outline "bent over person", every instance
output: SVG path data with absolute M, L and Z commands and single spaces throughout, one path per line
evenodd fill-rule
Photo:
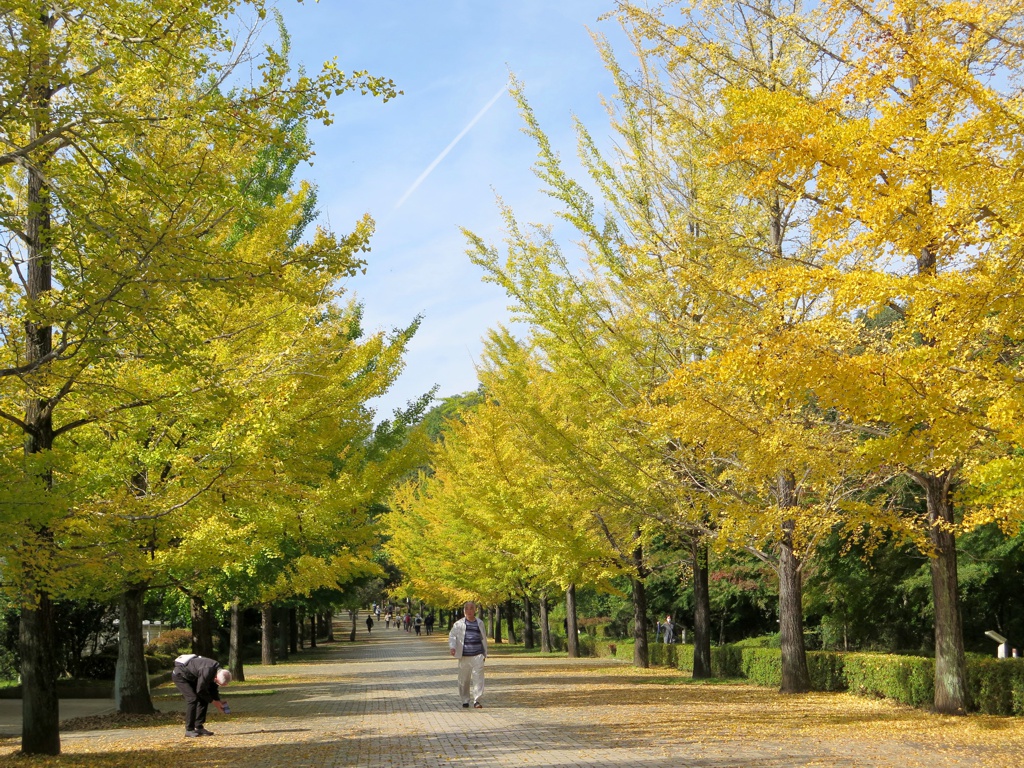
M 483 622 L 476 617 L 476 604 L 470 600 L 463 605 L 464 617 L 455 622 L 449 634 L 450 654 L 459 660 L 458 685 L 463 708 L 468 708 L 471 700 L 475 708 L 482 708 L 481 700 L 484 690 L 484 664 L 487 653 L 487 643 Z
M 213 732 L 206 730 L 205 723 L 209 704 L 212 703 L 225 713 L 229 711 L 219 696 L 219 686 L 228 684 L 232 678 L 231 673 L 225 669 L 215 660 L 192 654 L 183 654 L 176 659 L 171 679 L 186 701 L 186 737 L 212 736 Z

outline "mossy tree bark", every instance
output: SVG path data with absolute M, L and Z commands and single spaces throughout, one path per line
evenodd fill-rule
M 155 712 L 150 693 L 149 678 L 143 640 L 143 603 L 146 590 L 145 586 L 136 586 L 124 591 L 119 600 L 118 654 L 116 663 L 114 689 L 115 705 L 119 713 L 147 715 Z
M 271 665 L 275 664 L 273 623 L 273 609 L 271 603 L 266 603 L 261 606 L 261 663 L 265 665 Z
M 513 644 L 517 642 L 514 623 L 515 609 L 514 603 L 510 596 L 506 603 L 506 614 L 508 641 Z
M 694 611 L 694 634 L 693 639 L 694 647 L 692 677 L 698 679 L 712 678 L 711 657 L 711 614 L 709 584 L 709 560 L 708 543 L 705 537 L 695 534 L 690 541 L 693 569 Z
M 634 665 L 641 668 L 649 668 L 647 601 L 645 579 L 649 572 L 644 563 L 643 549 L 641 545 L 637 545 L 634 550 L 632 558 L 636 573 L 630 580 L 631 584 L 633 611 Z
M 951 486 L 955 470 L 950 470 L 938 475 L 914 473 L 910 476 L 925 490 L 929 538 L 932 549 L 930 564 L 935 627 L 935 679 L 934 710 L 943 714 L 963 715 L 966 709 L 966 664 L 958 586 L 957 557 L 954 531 L 954 509 L 951 496 Z
M 210 612 L 202 599 L 193 595 L 190 600 L 192 643 L 192 653 L 209 658 L 214 658 L 214 653 L 212 631 L 212 619 Z
M 579 644 L 575 584 L 570 584 L 566 591 L 565 601 L 566 605 L 567 654 L 569 658 L 579 658 Z
M 244 624 L 244 613 L 237 599 L 232 602 L 230 614 L 230 630 L 228 664 L 228 668 L 231 673 L 234 682 L 244 682 L 245 678 L 242 656 L 242 648 Z
M 541 649 L 543 653 L 551 653 L 552 649 L 550 635 L 548 598 L 546 594 L 541 594 L 539 602 L 540 625 L 541 641 Z

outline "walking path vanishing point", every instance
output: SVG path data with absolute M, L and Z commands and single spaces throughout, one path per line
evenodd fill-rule
M 442 766 L 620 766 L 634 768 L 697 766 L 701 768 L 809 766 L 1012 766 L 1024 763 L 1024 724 L 1018 718 L 942 718 L 889 703 L 827 693 L 788 697 L 752 685 L 682 685 L 679 674 L 665 669 L 637 670 L 619 661 L 550 659 L 493 649 L 487 664 L 487 689 L 482 710 L 462 710 L 456 692 L 454 661 L 448 656 L 445 634 L 423 637 L 380 627 L 369 638 L 361 627 L 357 643 L 338 642 L 296 655 L 289 664 L 246 667 L 247 683 L 223 689 L 233 711 L 228 717 L 212 711 L 207 725 L 216 736 L 185 740 L 181 723 L 113 730 L 70 731 L 62 735 L 63 754 L 58 761 L 30 761 L 14 756 L 18 740 L 0 740 L 0 765 L 121 766 L 175 766 L 270 768 L 327 768 L 335 766 L 438 768 Z M 183 705 L 171 687 L 154 690 L 157 708 L 178 715 Z

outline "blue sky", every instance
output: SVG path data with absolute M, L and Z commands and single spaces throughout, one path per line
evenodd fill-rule
M 468 261 L 462 226 L 497 244 L 502 238 L 495 195 L 500 195 L 524 222 L 551 223 L 551 204 L 530 169 L 537 155 L 509 96 L 503 94 L 397 209 L 415 182 L 507 83 L 509 70 L 518 77 L 552 142 L 568 161 L 576 155 L 571 116 L 578 115 L 598 137 L 610 133 L 601 95 L 614 91 L 587 28 L 603 33 L 625 51 L 616 22 L 597 19 L 612 7 L 612 0 L 373 0 L 323 0 L 319 3 L 277 0 L 292 39 L 292 60 L 312 73 L 334 56 L 345 71 L 361 69 L 392 78 L 405 94 L 389 103 L 349 94 L 332 102 L 336 122 L 311 130 L 317 157 L 303 175 L 318 185 L 322 220 L 341 233 L 366 211 L 378 222 L 366 275 L 352 279 L 347 286 L 364 304 L 367 331 L 405 326 L 418 314 L 424 319 L 407 357 L 407 368 L 390 393 L 375 404 L 381 417 L 438 384 L 440 397 L 474 389 L 482 338 L 488 329 L 507 319 L 507 299 L 497 287 L 482 282 L 480 270 Z

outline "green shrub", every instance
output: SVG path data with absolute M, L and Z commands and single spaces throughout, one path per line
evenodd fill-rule
M 743 639 L 732 644 L 741 648 L 770 648 L 779 649 L 781 646 L 781 635 L 778 633 L 768 635 L 764 635 L 756 637 Z
M 596 657 L 596 640 L 592 636 L 585 634 L 580 634 L 578 642 L 579 653 L 581 657 Z
M 837 652 L 819 651 L 807 652 L 808 668 L 812 690 L 819 691 L 845 691 L 848 687 L 845 672 L 845 654 Z
M 78 666 L 78 677 L 87 679 L 102 680 L 114 680 L 117 658 L 117 652 L 104 652 L 99 654 L 82 658 Z
M 648 657 L 649 659 L 649 663 L 653 666 L 666 666 L 665 657 L 665 648 L 668 646 L 658 643 L 649 643 L 648 647 L 649 651 Z
M 635 645 L 635 641 L 628 639 L 616 641 L 617 651 L 614 657 L 625 660 L 632 661 L 634 655 Z
M 676 647 L 676 666 L 679 670 L 692 673 L 693 667 L 694 647 L 691 645 L 681 645 Z
M 742 677 L 742 649 L 731 645 L 725 645 L 711 648 L 711 670 L 714 678 Z
M 880 654 L 852 653 L 844 656 L 844 671 L 848 690 L 856 694 L 888 698 L 917 707 L 931 703 L 934 699 L 934 660 L 929 658 Z
M 780 650 L 764 647 L 759 648 L 747 648 L 741 649 L 740 655 L 741 675 L 754 684 L 770 687 L 780 687 L 782 682 L 782 655 Z
M 968 658 L 967 665 L 968 709 L 986 714 L 1005 715 L 1024 715 L 1024 659 Z
M 148 674 L 154 674 L 165 671 L 172 670 L 174 666 L 174 660 L 175 656 L 167 655 L 146 654 L 146 661 Z
M 192 636 L 190 631 L 185 629 L 172 629 L 163 632 L 146 646 L 146 652 L 155 655 L 170 655 L 175 656 L 191 651 Z
M 812 691 L 848 691 L 856 694 L 890 699 L 916 707 L 930 706 L 934 699 L 934 659 L 909 655 L 808 651 L 807 661 Z M 1024 659 L 998 659 L 968 655 L 967 660 L 968 710 L 987 714 L 1024 716 Z M 754 684 L 778 688 L 782 680 L 781 650 L 771 647 L 771 638 L 754 638 L 759 642 L 712 647 L 712 675 L 719 678 L 742 677 Z M 693 645 L 668 645 L 653 642 L 648 645 L 650 665 L 674 667 L 687 672 L 693 672 Z M 627 640 L 614 643 L 595 643 L 593 638 L 581 638 L 581 653 L 585 655 L 605 655 L 628 660 L 632 658 L 633 644 Z
M 630 640 L 600 640 L 594 641 L 592 638 L 590 641 L 593 645 L 593 653 L 583 654 L 581 645 L 581 655 L 594 656 L 600 658 L 614 658 L 632 660 L 634 652 L 634 643 Z

